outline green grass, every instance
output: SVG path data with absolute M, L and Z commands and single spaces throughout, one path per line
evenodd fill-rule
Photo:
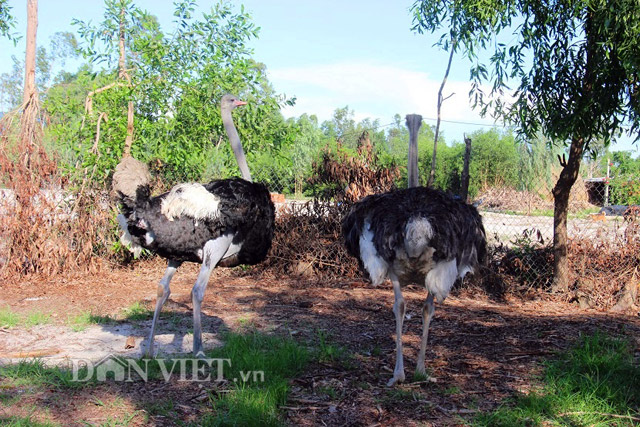
M 45 324 L 49 323 L 51 318 L 51 314 L 40 312 L 34 312 L 27 315 L 24 320 L 25 327 L 31 327 Z
M 90 312 L 83 312 L 73 316 L 69 316 L 67 319 L 67 323 L 73 331 L 78 332 L 85 330 L 89 325 L 100 324 L 107 324 L 113 322 L 112 318 L 108 316 L 103 316 L 95 315 Z
M 123 310 L 123 313 L 125 320 L 132 321 L 141 321 L 148 320 L 152 319 L 153 315 L 153 311 L 147 308 L 139 302 L 136 302 L 129 307 Z
M 0 425 L 7 427 L 47 427 L 56 426 L 60 425 L 48 422 L 41 422 L 33 420 L 29 417 L 26 418 L 24 417 L 8 416 L 0 415 Z
M 553 207 L 549 209 L 535 209 L 530 212 L 522 211 L 518 211 L 508 210 L 497 212 L 502 214 L 525 216 L 540 216 L 553 217 L 554 213 Z M 599 213 L 601 208 L 597 207 L 592 208 L 587 208 L 574 213 L 569 213 L 568 216 L 569 219 L 583 219 L 589 217 L 590 214 Z
M 20 319 L 18 315 L 10 310 L 9 308 L 0 309 L 0 327 L 10 328 L 15 326 L 19 323 Z
M 175 416 L 175 411 L 174 402 L 171 400 L 162 400 L 148 403 L 144 405 L 144 409 L 148 415 L 153 416 L 159 415 L 165 417 L 171 417 Z
M 84 382 L 74 381 L 72 371 L 58 367 L 47 367 L 41 360 L 37 360 L 22 361 L 16 364 L 0 366 L 0 376 L 3 380 L 3 385 L 10 387 L 42 387 L 46 386 L 58 389 L 76 389 L 92 383 L 90 382 Z M 86 371 L 84 369 L 79 369 L 78 378 L 86 378 Z
M 431 370 L 428 367 L 425 372 L 425 373 L 414 372 L 412 375 L 412 381 L 415 382 L 420 382 L 427 381 L 430 377 Z
M 640 367 L 634 364 L 632 351 L 626 341 L 609 337 L 600 333 L 588 336 L 582 336 L 578 344 L 569 351 L 560 355 L 557 359 L 546 364 L 541 390 L 524 395 L 517 396 L 492 413 L 481 415 L 473 421 L 475 426 L 531 426 L 554 425 L 585 426 L 626 426 L 638 423 L 640 412 Z
M 406 405 L 419 400 L 420 396 L 416 391 L 411 390 L 407 390 L 399 388 L 392 388 L 385 391 L 381 398 L 377 399 L 382 404 L 387 407 L 391 407 L 397 405 Z
M 198 422 L 199 425 L 208 426 L 241 425 L 282 425 L 278 407 L 286 402 L 289 389 L 288 381 L 300 373 L 311 358 L 311 352 L 290 338 L 266 335 L 254 331 L 244 334 L 228 333 L 223 337 L 225 345 L 208 353 L 209 358 L 229 358 L 232 366 L 224 365 L 224 376 L 232 384 L 230 392 L 212 398 L 214 413 L 206 416 Z M 251 380 L 245 382 L 241 380 L 243 372 L 246 376 L 247 371 L 264 371 L 264 381 L 253 381 L 254 377 L 250 375 Z
M 330 342 L 329 334 L 323 330 L 316 330 L 317 342 L 317 357 L 320 362 L 331 363 L 346 360 L 348 352 L 345 348 Z

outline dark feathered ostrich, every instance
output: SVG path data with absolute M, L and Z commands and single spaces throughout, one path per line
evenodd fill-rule
M 422 187 L 412 187 L 407 189 L 369 196 L 354 204 L 343 220 L 342 230 L 348 252 L 359 259 L 360 264 L 368 273 L 374 285 L 379 285 L 387 277 L 392 281 L 395 298 L 393 309 L 396 320 L 396 363 L 393 377 L 388 383 L 388 387 L 405 380 L 403 360 L 402 331 L 405 312 L 405 303 L 401 290 L 402 286 L 412 282 L 425 284 L 428 295 L 423 307 L 423 330 L 416 370 L 418 374 L 425 374 L 425 355 L 429 324 L 434 312 L 434 298 L 440 303 L 447 297 L 456 279 L 475 269 L 486 255 L 486 238 L 481 218 L 475 207 L 455 199 L 440 191 Z M 410 148 L 409 165 L 410 185 L 417 185 L 417 155 Z M 407 119 L 412 141 L 416 140 L 422 117 L 410 114 Z
M 239 137 L 232 120 L 231 110 L 246 103 L 226 94 L 221 101 L 222 119 L 244 179 L 237 178 L 214 181 L 204 185 L 193 183 L 179 184 L 166 193 L 155 197 L 150 196 L 149 176 L 145 165 L 129 157 L 124 159 L 118 166 L 114 175 L 113 187 L 118 192 L 122 213 L 117 217 L 125 233 L 125 239 L 138 246 L 151 250 L 168 260 L 168 267 L 158 287 L 157 302 L 145 352 L 148 357 L 153 357 L 154 335 L 159 315 L 163 305 L 170 295 L 170 282 L 177 268 L 185 261 L 201 263 L 201 269 L 192 291 L 194 326 L 193 352 L 198 356 L 203 351 L 201 333 L 201 305 L 211 272 L 217 265 L 230 267 L 242 264 L 256 264 L 265 258 L 272 242 L 275 211 L 269 192 L 263 184 L 252 183 Z

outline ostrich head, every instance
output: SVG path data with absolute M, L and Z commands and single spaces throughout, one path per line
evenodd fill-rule
M 239 106 L 248 104 L 244 101 L 240 101 L 235 95 L 227 94 L 221 98 L 221 117 L 240 170 L 243 178 L 248 181 L 252 181 L 250 172 L 247 164 L 246 159 L 238 133 L 235 127 L 231 113 L 232 110 Z
M 246 105 L 248 103 L 244 101 L 242 101 L 235 96 L 230 94 L 226 94 L 222 97 L 221 102 L 221 108 L 223 112 L 227 110 L 230 112 L 237 107 L 242 105 Z

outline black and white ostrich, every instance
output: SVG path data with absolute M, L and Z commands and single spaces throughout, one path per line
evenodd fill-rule
M 342 222 L 342 230 L 348 252 L 359 260 L 360 264 L 368 273 L 374 286 L 380 285 L 387 277 L 392 281 L 395 298 L 393 309 L 396 321 L 396 362 L 393 377 L 386 385 L 391 386 L 405 379 L 403 359 L 402 332 L 405 309 L 405 303 L 401 290 L 402 286 L 413 282 L 425 284 L 428 295 L 423 307 L 423 330 L 417 364 L 416 373 L 425 375 L 425 355 L 429 325 L 434 313 L 434 298 L 440 303 L 447 297 L 456 279 L 474 270 L 486 255 L 486 238 L 481 218 L 476 208 L 462 201 L 454 199 L 441 191 L 417 186 L 417 150 L 415 150 L 417 135 L 422 119 L 420 115 L 408 115 L 407 120 L 413 147 L 409 151 L 409 188 L 366 197 L 354 204 Z
M 231 115 L 233 109 L 246 103 L 231 95 L 225 95 L 221 101 L 222 119 L 243 177 L 213 181 L 203 185 L 195 183 L 179 184 L 166 193 L 155 197 L 150 196 L 149 175 L 145 165 L 129 157 L 120 162 L 114 174 L 113 186 L 119 195 L 122 213 L 117 218 L 125 234 L 124 239 L 136 246 L 148 249 L 167 259 L 168 267 L 158 286 L 157 301 L 145 353 L 148 357 L 153 357 L 154 336 L 159 315 L 163 305 L 170 295 L 170 282 L 178 267 L 185 261 L 201 263 L 201 268 L 192 292 L 194 327 L 193 350 L 197 357 L 203 350 L 201 332 L 201 305 L 211 272 L 217 266 L 231 267 L 241 264 L 255 264 L 262 261 L 270 248 L 273 235 L 275 211 L 268 189 L 262 184 L 252 182 L 240 140 Z

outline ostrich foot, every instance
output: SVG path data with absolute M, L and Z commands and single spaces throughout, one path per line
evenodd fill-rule
M 387 382 L 387 387 L 391 387 L 395 385 L 396 384 L 401 383 L 405 381 L 405 377 L 404 372 L 394 372 L 394 377 Z
M 150 343 L 146 341 L 142 341 L 144 342 L 141 345 L 141 349 L 142 357 L 144 358 L 153 359 L 154 357 L 154 346 L 152 342 Z

